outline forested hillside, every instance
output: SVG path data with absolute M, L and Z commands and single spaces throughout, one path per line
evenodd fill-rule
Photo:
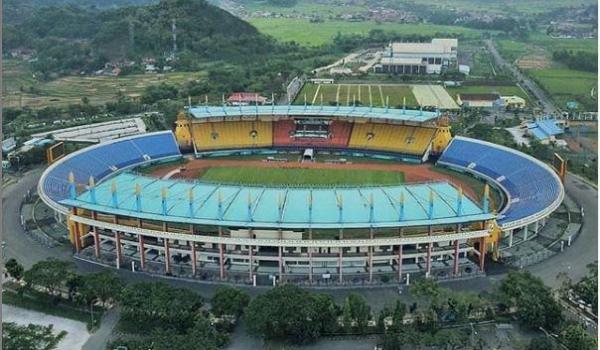
M 19 15 L 4 24 L 3 38 L 5 50 L 24 49 L 33 50 L 37 59 L 33 64 L 33 69 L 43 75 L 51 73 L 64 74 L 85 72 L 101 68 L 106 62 L 122 59 L 134 60 L 147 56 L 159 58 L 171 54 L 173 45 L 172 25 L 175 20 L 177 30 L 178 64 L 188 69 L 194 69 L 193 65 L 202 60 L 221 61 L 234 63 L 245 62 L 254 57 L 277 51 L 280 47 L 271 39 L 258 33 L 253 26 L 202 0 L 162 0 L 158 4 L 146 6 L 134 6 L 112 9 L 84 8 L 72 5 L 45 7 L 33 7 L 23 11 L 24 4 L 8 10 Z

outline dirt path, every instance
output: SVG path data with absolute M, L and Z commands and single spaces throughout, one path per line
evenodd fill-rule
M 435 181 L 447 181 L 457 186 L 462 187 L 466 195 L 472 198 L 478 198 L 478 196 L 472 188 L 467 184 L 449 175 L 434 171 L 431 164 L 423 164 L 419 165 L 386 163 L 349 163 L 345 164 L 323 163 L 275 162 L 269 162 L 262 160 L 238 160 L 216 159 L 194 159 L 185 164 L 186 169 L 172 176 L 172 178 L 198 179 L 208 168 L 219 167 L 250 167 L 273 168 L 304 169 L 308 168 L 317 169 L 330 169 L 373 170 L 402 172 L 406 183 L 415 183 Z M 152 176 L 162 177 L 182 165 L 175 165 L 171 167 L 162 167 L 152 172 Z

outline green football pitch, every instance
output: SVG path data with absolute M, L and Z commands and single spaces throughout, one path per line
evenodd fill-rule
M 399 184 L 404 182 L 404 173 L 392 171 L 346 169 L 342 170 L 328 169 L 286 168 L 242 167 L 213 167 L 208 169 L 199 177 L 203 180 L 212 182 L 225 183 L 274 186 L 284 185 L 299 186 L 306 185 L 329 186 L 372 185 L 384 185 Z

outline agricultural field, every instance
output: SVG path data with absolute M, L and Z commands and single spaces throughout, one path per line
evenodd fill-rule
M 367 35 L 372 30 L 377 29 L 389 32 L 395 32 L 399 34 L 409 34 L 432 35 L 441 34 L 461 36 L 475 38 L 481 37 L 484 32 L 479 30 L 456 26 L 425 24 L 378 23 L 373 21 L 353 22 L 336 20 L 321 22 L 311 22 L 307 19 L 285 18 L 252 18 L 248 20 L 262 32 L 272 36 L 281 41 L 294 41 L 302 45 L 315 46 L 331 43 L 333 39 L 338 33 Z
M 554 38 L 542 33 L 533 33 L 527 42 L 505 39 L 501 39 L 496 41 L 500 53 L 507 59 L 513 62 L 525 55 L 529 54 L 533 51 L 545 51 L 547 55 L 551 57 L 553 51 L 558 50 L 567 50 L 593 52 L 597 54 L 598 48 L 598 42 L 594 39 L 562 39 Z
M 492 1 L 466 0 L 420 0 L 419 4 L 448 9 L 457 9 L 465 11 L 477 11 L 491 13 L 505 13 L 512 14 L 517 13 L 530 14 L 543 13 L 566 6 L 564 0 L 534 0 L 526 1 L 514 0 Z M 571 6 L 596 4 L 595 0 L 569 0 L 568 5 Z
M 580 103 L 585 111 L 597 111 L 597 101 L 591 98 L 592 88 L 597 87 L 597 73 L 577 71 L 569 69 L 551 68 L 552 69 L 534 70 L 527 71 L 527 74 L 531 76 L 537 82 L 548 92 L 556 103 L 558 107 L 565 108 L 566 101 L 576 101 Z
M 552 60 L 552 53 L 556 50 L 564 50 L 583 51 L 597 53 L 598 45 L 596 39 L 560 39 L 552 38 L 542 33 L 533 33 L 527 42 L 508 40 L 498 40 L 498 47 L 501 54 L 510 61 L 514 62 L 539 84 L 542 88 L 548 92 L 558 107 L 564 108 L 567 101 L 578 101 L 584 110 L 591 111 L 597 111 L 597 102 L 591 96 L 592 88 L 597 85 L 597 74 L 569 69 L 560 63 Z
M 202 174 L 201 179 L 207 181 L 223 183 L 228 183 L 258 185 L 313 185 L 326 186 L 367 184 L 376 185 L 399 184 L 404 182 L 404 174 L 401 172 L 369 170 L 355 170 L 345 169 L 341 170 L 325 169 L 294 169 L 274 168 L 252 167 L 214 167 L 208 169 Z
M 269 12 L 290 15 L 296 15 L 300 14 L 304 15 L 325 16 L 332 16 L 352 12 L 361 12 L 365 10 L 365 6 L 355 5 L 335 6 L 325 3 L 309 0 L 302 0 L 291 6 L 279 6 L 273 5 L 265 1 L 248 1 L 244 2 L 244 10 L 251 13 L 260 11 L 263 12 Z
M 203 76 L 202 72 L 193 73 L 185 72 L 178 72 L 163 74 L 139 74 L 120 77 L 88 76 L 69 76 L 46 82 L 36 80 L 25 63 L 13 60 L 5 60 L 3 71 L 4 76 L 3 85 L 4 107 L 29 107 L 34 109 L 52 106 L 65 106 L 71 104 L 80 103 L 83 97 L 87 97 L 92 104 L 103 104 L 109 101 L 114 101 L 118 94 L 129 95 L 140 95 L 147 86 L 163 83 L 182 84 L 188 81 L 198 79 Z
M 344 105 L 352 105 L 355 100 L 357 105 L 380 107 L 385 106 L 389 98 L 389 107 L 402 107 L 405 98 L 407 108 L 416 108 L 418 104 L 410 85 L 388 84 L 323 84 L 319 85 L 311 84 L 305 84 L 294 102 L 296 104 L 304 104 L 304 95 L 308 104 L 321 104 L 321 95 L 323 104 L 327 105 L 337 103 Z

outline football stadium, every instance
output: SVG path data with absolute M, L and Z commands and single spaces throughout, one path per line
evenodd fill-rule
M 483 141 L 451 135 L 447 119 L 433 111 L 348 106 L 273 105 L 267 106 L 194 106 L 179 115 L 173 131 L 154 132 L 102 142 L 67 155 L 53 162 L 42 175 L 37 189 L 43 201 L 68 223 L 71 244 L 80 258 L 115 267 L 193 279 L 267 285 L 284 282 L 312 285 L 352 285 L 364 283 L 407 282 L 413 276 L 452 278 L 484 273 L 486 259 L 498 259 L 500 242 L 511 246 L 515 235 L 526 238 L 544 227 L 547 218 L 561 203 L 565 194 L 562 181 L 555 168 L 519 151 Z

